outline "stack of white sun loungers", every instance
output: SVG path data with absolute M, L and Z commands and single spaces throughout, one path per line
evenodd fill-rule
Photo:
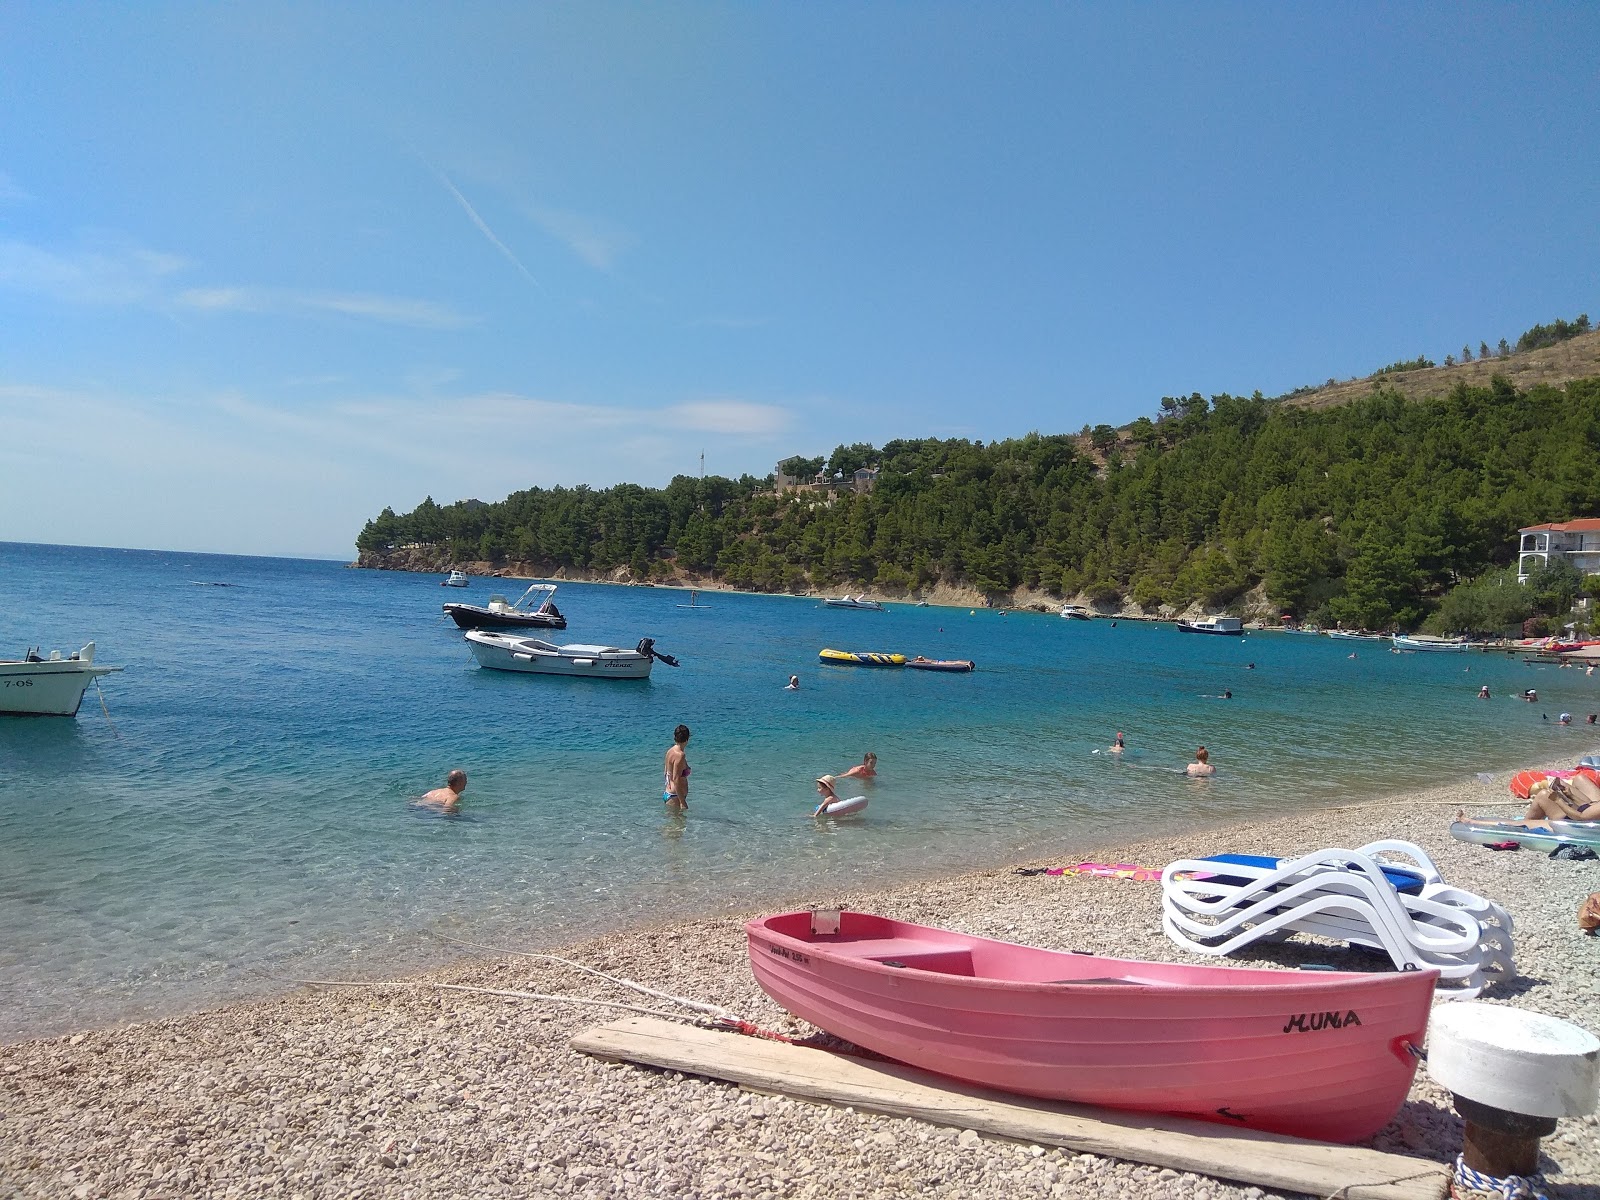
M 1381 840 L 1355 850 L 1327 849 L 1289 860 L 1240 856 L 1182 860 L 1169 864 L 1162 874 L 1163 929 L 1175 943 L 1196 953 L 1224 956 L 1258 940 L 1307 933 L 1386 952 L 1399 970 L 1436 968 L 1441 972 L 1439 996 L 1471 999 L 1493 980 L 1514 978 L 1512 918 L 1501 906 L 1467 891 L 1446 885 L 1426 853 L 1411 843 Z

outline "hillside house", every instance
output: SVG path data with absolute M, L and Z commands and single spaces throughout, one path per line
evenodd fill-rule
M 1586 576 L 1600 574 L 1600 519 L 1587 518 L 1522 528 L 1520 534 L 1518 569 L 1518 583 L 1526 583 L 1532 573 L 1552 559 L 1568 561 Z

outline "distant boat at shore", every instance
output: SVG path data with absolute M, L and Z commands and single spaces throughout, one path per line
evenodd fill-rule
M 456 587 L 465 587 L 469 586 L 470 580 L 466 573 L 459 570 L 452 570 L 449 574 L 446 580 L 441 582 L 441 586 Z
M 1465 639 L 1447 639 L 1429 635 L 1402 636 L 1397 634 L 1392 637 L 1392 642 L 1395 648 L 1403 650 L 1422 651 L 1467 651 L 1471 646 Z
M 1233 617 L 1207 617 L 1191 621 L 1181 620 L 1177 621 L 1177 629 L 1181 632 L 1233 636 L 1242 636 L 1243 630 L 1242 619 Z
M 836 598 L 823 598 L 822 604 L 828 607 L 858 609 L 877 611 L 885 611 L 880 603 L 861 594 L 853 597 L 847 595 Z

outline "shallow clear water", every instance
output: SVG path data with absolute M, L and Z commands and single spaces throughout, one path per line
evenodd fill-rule
M 521 592 L 513 580 L 441 590 L 438 576 L 358 571 L 323 562 L 0 544 L 0 656 L 98 642 L 98 660 L 127 667 L 102 681 L 109 723 L 92 688 L 77 719 L 0 717 L 0 1041 L 270 990 L 284 976 L 369 975 L 432 961 L 449 952 L 435 933 L 519 947 L 782 898 L 817 899 L 905 877 L 1062 852 L 1158 824 L 1205 822 L 1376 793 L 1592 750 L 1593 730 L 1557 727 L 1557 712 L 1600 710 L 1600 679 L 1498 655 L 1388 654 L 1385 645 L 1265 632 L 1240 639 L 1181 635 L 1168 625 L 903 606 L 882 613 L 834 610 L 796 599 L 703 592 L 699 611 L 677 590 L 563 584 L 557 600 L 571 624 L 557 639 L 629 645 L 647 635 L 684 664 L 643 682 L 568 680 L 478 670 L 439 603 Z M 814 776 L 846 769 L 870 748 L 882 760 L 864 817 L 813 821 Z M 821 666 L 822 646 L 977 659 L 973 675 Z M 661 760 L 677 722 L 691 725 L 691 811 L 683 821 L 661 811 Z M 439 816 L 410 803 L 457 765 L 471 776 L 461 815 Z M 1218 776 L 1192 782 L 1180 771 L 1200 741 L 1212 749 Z M 1121 763 L 1102 752 L 1120 728 L 1131 747 Z M 1534 685 L 1541 705 L 1509 698 Z

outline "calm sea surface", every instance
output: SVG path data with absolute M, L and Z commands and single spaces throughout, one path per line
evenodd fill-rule
M 440 589 L 438 576 L 351 570 L 324 562 L 0 543 L 0 657 L 98 642 L 98 660 L 127 667 L 102 682 L 109 722 L 92 687 L 77 718 L 0 718 L 0 1041 L 191 1007 L 281 988 L 281 977 L 374 976 L 454 954 L 436 934 L 522 947 L 782 898 L 821 899 L 870 884 L 1081 849 L 1097 839 L 1376 794 L 1593 749 L 1594 731 L 1556 726 L 1557 713 L 1600 710 L 1600 675 L 1528 666 L 1508 655 L 1390 655 L 1384 645 L 1269 632 L 1238 639 L 1181 635 L 1168 625 L 894 605 L 885 613 L 823 609 L 813 600 L 703 592 L 700 611 L 678 590 L 563 584 L 557 601 L 571 623 L 560 639 L 632 646 L 643 635 L 683 662 L 643 682 L 568 680 L 478 670 L 439 603 L 521 591 L 514 581 L 475 580 L 469 589 Z M 848 767 L 870 748 L 882 761 L 870 803 L 861 819 L 813 821 L 814 776 Z M 823 667 L 815 654 L 824 646 L 976 659 L 973 675 Z M 663 815 L 660 760 L 679 721 L 691 725 L 691 811 L 685 821 Z M 471 776 L 461 815 L 441 817 L 411 803 L 457 765 Z M 1180 771 L 1199 742 L 1211 748 L 1218 776 L 1191 782 Z M 1101 752 L 1121 729 L 1131 748 L 1122 763 Z M 1538 706 L 1509 698 L 1528 685 L 1540 689 Z

